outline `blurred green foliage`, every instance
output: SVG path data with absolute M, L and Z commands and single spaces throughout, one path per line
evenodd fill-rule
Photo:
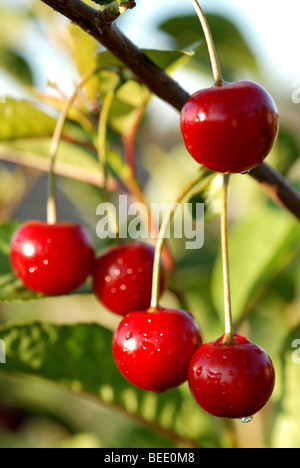
M 0 338 L 6 342 L 7 364 L 0 364 L 0 447 L 233 447 L 255 447 L 292 448 L 300 446 L 299 400 L 300 364 L 294 363 L 292 343 L 300 337 L 300 261 L 299 226 L 289 214 L 273 204 L 259 186 L 247 176 L 232 176 L 230 191 L 230 254 L 235 328 L 266 349 L 273 359 L 277 375 L 276 389 L 267 407 L 246 426 L 239 422 L 218 420 L 204 413 L 193 401 L 186 385 L 161 395 L 143 392 L 131 386 L 117 372 L 110 351 L 111 334 L 119 320 L 97 302 L 88 284 L 68 297 L 46 298 L 28 291 L 13 277 L 8 260 L 10 238 L 17 225 L 28 217 L 42 218 L 46 215 L 38 210 L 37 200 L 46 192 L 44 174 L 48 169 L 49 148 L 57 118 L 64 105 L 65 97 L 59 83 L 50 83 L 48 92 L 35 86 L 37 71 L 22 49 L 22 36 L 30 29 L 38 35 L 47 30 L 54 54 L 63 51 L 74 68 L 74 81 L 98 66 L 103 67 L 86 85 L 70 110 L 59 150 L 57 169 L 60 175 L 57 180 L 60 216 L 69 220 L 79 220 L 90 228 L 99 252 L 108 244 L 96 238 L 96 206 L 104 201 L 103 170 L 98 161 L 98 120 L 103 100 L 108 92 L 115 92 L 108 123 L 107 160 L 112 197 L 125 191 L 137 202 L 173 202 L 181 189 L 194 177 L 198 167 L 183 147 L 177 124 L 165 126 L 167 117 L 159 109 L 159 115 L 148 90 L 115 58 L 76 26 L 63 23 L 38 0 L 21 9 L 1 5 L 0 68 L 10 75 L 9 79 L 23 87 L 24 98 L 6 97 L 6 103 L 0 104 L 0 221 Z M 190 201 L 205 201 L 205 245 L 200 251 L 185 251 L 184 239 L 171 239 L 168 243 L 177 271 L 169 274 L 169 287 L 162 299 L 162 304 L 171 307 L 188 307 L 202 328 L 205 341 L 215 339 L 223 333 L 223 301 L 219 230 L 219 190 L 212 184 L 203 194 L 194 193 Z M 207 51 L 198 21 L 194 16 L 173 16 L 170 10 L 170 18 L 158 25 L 173 43 L 173 50 L 144 50 L 155 63 L 170 73 L 174 70 L 196 73 L 199 82 L 211 75 Z M 225 79 L 233 80 L 246 75 L 258 79 L 262 74 L 255 54 L 237 23 L 218 14 L 208 14 Z M 296 184 L 300 184 L 298 131 L 295 123 L 299 117 L 297 110 L 279 93 L 275 98 L 284 110 L 278 142 L 269 158 L 269 163 Z M 135 165 L 131 168 L 126 145 L 128 134 L 135 138 Z

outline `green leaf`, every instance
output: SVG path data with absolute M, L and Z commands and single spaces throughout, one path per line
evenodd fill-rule
M 8 223 L 4 223 L 0 225 L 0 275 L 2 276 L 11 273 L 11 269 L 9 261 L 9 248 L 10 240 L 15 230 L 19 227 L 19 223 L 15 222 Z
M 0 327 L 0 339 L 4 341 L 6 346 L 6 364 L 1 366 L 1 372 L 10 375 L 20 374 L 30 377 L 38 377 L 66 387 L 77 393 L 84 395 L 91 395 L 98 401 L 133 416 L 137 417 L 140 422 L 151 425 L 152 429 L 168 431 L 182 438 L 200 442 L 209 437 L 215 439 L 212 423 L 212 419 L 197 407 L 185 385 L 173 390 L 160 394 L 139 390 L 128 383 L 121 375 L 115 365 L 111 351 L 112 332 L 97 324 L 55 325 L 48 323 L 33 322 L 25 324 L 12 324 Z
M 223 16 L 215 14 L 207 14 L 206 16 L 212 33 L 218 54 L 223 74 L 225 79 L 235 79 L 235 73 L 237 69 L 240 73 L 240 68 L 244 68 L 256 72 L 258 68 L 256 58 L 244 36 L 237 26 L 228 19 Z M 196 15 L 190 15 L 186 16 L 180 16 L 169 19 L 160 24 L 160 29 L 171 36 L 175 41 L 176 46 L 183 49 L 192 44 L 204 40 L 204 34 L 198 19 Z M 203 41 L 203 47 L 199 48 L 192 61 L 195 66 L 206 72 L 211 73 L 211 67 L 207 47 Z
M 289 264 L 300 249 L 299 227 L 289 215 L 278 209 L 268 206 L 263 206 L 248 218 L 232 228 L 229 234 L 229 255 L 233 318 L 238 320 L 252 298 L 258 287 L 264 287 Z M 220 252 L 214 268 L 212 279 L 212 294 L 215 306 L 222 319 L 224 315 L 224 305 L 222 263 Z
M 98 43 L 95 39 L 84 31 L 78 26 L 70 23 L 69 28 L 69 44 L 76 66 L 81 77 L 82 77 L 96 68 L 97 64 Z M 85 86 L 86 93 L 89 100 L 93 101 L 98 99 L 99 89 L 97 75 L 88 81 Z
M 41 296 L 32 292 L 25 288 L 21 281 L 17 280 L 12 272 L 9 259 L 10 241 L 16 229 L 19 227 L 20 223 L 14 222 L 4 223 L 0 225 L 0 302 L 5 302 L 29 300 L 37 298 Z
M 28 63 L 20 54 L 13 50 L 8 48 L 0 49 L 0 67 L 6 71 L 21 83 L 25 85 L 33 86 L 33 76 L 31 68 Z
M 176 50 L 161 50 L 147 49 L 143 49 L 143 51 L 148 58 L 160 68 L 165 70 L 171 72 L 176 66 L 184 64 L 192 57 L 195 55 L 194 48 L 190 51 Z M 196 43 L 197 47 L 199 46 L 199 43 Z
M 36 167 L 37 169 L 48 170 L 48 161 L 50 152 L 51 138 L 35 138 L 23 140 L 21 139 L 11 142 L 6 142 L 0 145 L 0 160 L 2 155 L 4 160 L 11 160 L 17 163 L 27 165 L 30 167 Z M 101 173 L 101 169 L 94 153 L 81 146 L 61 140 L 57 157 L 57 164 L 62 166 L 65 170 L 66 175 L 68 174 L 72 177 L 76 178 L 76 173 L 80 170 L 84 170 L 96 175 Z
M 18 101 L 8 98 L 5 104 L 0 104 L 0 118 L 1 122 L 0 133 L 0 141 L 32 137 L 38 137 L 52 135 L 54 131 L 56 123 L 55 119 L 41 110 L 32 103 L 24 100 Z
M 19 302 L 30 301 L 45 298 L 45 295 L 31 291 L 32 290 L 27 289 L 21 281 L 15 277 L 10 264 L 9 256 L 11 239 L 15 231 L 21 224 L 20 222 L 8 222 L 0 224 L 0 303 Z M 87 294 L 91 293 L 91 288 L 88 281 L 85 284 L 71 294 Z
M 300 384 L 300 326 L 295 327 L 297 328 L 292 329 L 284 341 L 280 350 L 281 362 L 281 367 L 279 375 L 281 385 L 279 399 L 277 406 L 276 417 L 272 425 L 271 442 L 271 447 L 290 448 L 297 448 L 300 444 L 299 422 L 300 416 L 300 396 L 299 392 Z

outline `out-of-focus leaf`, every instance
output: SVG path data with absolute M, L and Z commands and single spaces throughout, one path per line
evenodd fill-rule
M 283 448 L 298 448 L 300 444 L 299 422 L 300 416 L 300 396 L 299 392 L 300 382 L 300 326 L 298 326 L 289 333 L 284 342 L 280 353 L 281 359 L 280 382 L 280 396 L 277 408 L 276 417 L 272 425 L 271 438 L 271 446 Z
M 172 69 L 176 64 L 180 64 L 182 60 L 186 60 L 194 56 L 195 52 L 193 51 L 199 47 L 199 42 L 195 42 L 194 47 L 186 48 L 189 50 L 166 50 L 146 49 L 142 49 L 142 52 L 154 63 L 160 68 L 166 70 Z M 125 68 L 124 64 L 119 60 L 109 51 L 105 51 L 97 54 L 97 62 L 99 66 L 113 66 L 118 67 L 121 69 Z
M 69 28 L 69 36 L 70 38 L 69 42 L 76 66 L 81 77 L 82 77 L 97 67 L 97 60 L 98 44 L 96 40 L 76 25 L 70 23 Z M 88 81 L 85 86 L 88 99 L 92 101 L 97 100 L 99 91 L 98 82 L 96 75 Z
M 128 383 L 121 375 L 115 365 L 111 351 L 112 332 L 96 324 L 80 324 L 68 326 L 62 326 L 45 323 L 34 322 L 20 325 L 12 324 L 0 327 L 0 339 L 4 341 L 6 346 L 6 364 L 1 367 L 2 372 L 10 375 L 19 374 L 31 377 L 38 377 L 64 386 L 80 394 L 90 394 L 98 401 L 119 409 L 139 418 L 141 422 L 149 422 L 153 428 L 160 427 L 165 431 L 169 430 L 180 437 L 200 443 L 206 439 L 216 444 L 213 427 L 212 419 L 197 407 L 185 385 L 161 394 L 139 390 Z
M 213 35 L 223 73 L 225 79 L 234 79 L 235 70 L 243 68 L 253 71 L 257 71 L 258 67 L 256 59 L 249 45 L 240 30 L 228 19 L 223 16 L 215 14 L 206 14 Z M 204 40 L 204 35 L 201 26 L 196 15 L 190 16 L 180 16 L 169 19 L 160 24 L 160 29 L 167 33 L 174 39 L 176 46 L 183 49 L 191 44 Z M 205 46 L 198 49 L 197 53 L 192 60 L 193 64 L 199 67 L 204 71 L 211 73 L 211 67 L 207 47 Z
M 31 138 L 33 139 L 18 140 L 11 142 L 4 142 L 0 147 L 0 160 L 3 153 L 5 159 L 5 153 L 12 153 L 15 157 L 16 162 L 18 162 L 18 154 L 20 164 L 28 158 L 35 157 L 42 158 L 42 160 L 49 159 L 51 140 L 51 138 Z M 101 172 L 100 166 L 93 153 L 84 147 L 71 143 L 72 142 L 61 141 L 60 144 L 57 157 L 57 162 L 62 163 L 72 168 L 74 168 L 91 171 L 97 173 Z
M 0 224 L 0 302 L 20 301 L 33 299 L 38 297 L 38 295 L 26 289 L 20 281 L 16 279 L 12 271 L 9 260 L 10 241 L 13 234 L 20 224 L 15 222 L 8 223 Z
M 8 98 L 5 104 L 0 104 L 0 119 L 1 123 L 0 130 L 0 141 L 32 137 L 39 137 L 52 135 L 56 124 L 56 120 L 38 108 L 31 102 L 22 100 L 18 101 Z
M 229 253 L 233 319 L 238 320 L 249 302 L 257 287 L 263 287 L 288 265 L 300 251 L 300 244 L 299 227 L 289 215 L 276 208 L 266 206 L 261 208 L 247 219 L 232 228 L 229 234 Z M 212 293 L 215 305 L 220 317 L 224 317 L 224 303 L 221 253 L 216 262 L 212 279 Z
M 193 217 L 195 217 L 196 209 L 196 205 L 200 203 L 204 203 L 204 211 L 205 221 L 209 222 L 213 221 L 219 217 L 221 212 L 222 181 L 222 176 L 217 174 L 209 184 L 208 187 L 199 193 L 195 192 L 192 196 L 189 201 L 191 204 L 191 210 Z
M 119 92 L 116 96 L 112 104 L 109 116 L 109 124 L 114 131 L 122 135 L 128 132 L 129 129 L 134 125 L 136 120 L 135 116 L 136 110 L 140 107 L 145 107 L 150 97 L 148 90 L 142 85 L 140 85 L 134 82 L 128 82 L 124 85 L 124 89 L 135 91 L 135 93 L 129 94 L 124 93 L 122 88 L 119 99 Z
M 178 65 L 183 64 L 196 54 L 194 51 L 171 50 L 169 51 L 149 49 L 143 49 L 143 51 L 148 58 L 160 68 L 170 72 Z M 198 42 L 197 47 L 200 46 Z
M 293 133 L 290 129 L 282 125 L 280 129 L 278 137 L 275 145 L 270 156 L 272 159 L 272 163 L 281 174 L 285 176 L 291 168 L 295 162 L 299 159 L 300 155 L 300 146 L 298 140 L 298 135 Z
M 26 60 L 20 54 L 13 50 L 8 48 L 0 49 L 0 67 L 6 71 L 16 79 L 20 82 L 25 85 L 33 85 L 33 76 L 31 68 Z
M 9 223 L 5 223 L 0 225 L 0 276 L 5 275 L 11 273 L 11 269 L 9 261 L 9 248 L 10 240 L 13 234 L 20 224 L 15 222 L 11 222 Z

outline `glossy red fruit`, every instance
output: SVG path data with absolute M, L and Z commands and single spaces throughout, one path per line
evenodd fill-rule
M 155 252 L 154 248 L 145 243 L 137 242 L 131 243 L 115 246 L 110 248 L 97 259 L 96 266 L 93 277 L 93 285 L 95 294 L 105 307 L 116 314 L 125 315 L 131 311 L 144 310 L 150 307 L 152 285 L 153 267 Z M 160 278 L 160 290 L 163 292 L 166 280 L 163 265 L 161 265 Z
M 120 372 L 130 383 L 144 390 L 159 392 L 175 387 L 187 380 L 188 368 L 191 358 L 202 342 L 200 330 L 192 315 L 184 311 L 162 308 L 154 312 L 145 311 L 133 312 L 124 317 L 114 333 L 112 343 L 112 351 L 115 362 Z
M 275 371 L 271 360 L 263 349 L 242 336 L 235 335 L 237 344 L 224 345 L 221 338 L 215 342 L 207 343 L 200 347 L 191 360 L 189 368 L 188 380 L 191 393 L 198 404 L 207 412 L 215 416 L 225 418 L 236 418 L 240 419 L 252 416 L 264 407 L 273 392 L 275 380 Z
M 259 85 L 248 81 L 241 81 L 233 83 L 227 83 L 207 89 L 201 90 L 192 95 L 183 106 L 180 123 L 183 140 L 188 151 L 198 163 L 213 171 L 223 173 L 241 173 L 246 172 L 263 162 L 274 145 L 279 129 L 279 118 L 277 109 L 273 99 L 267 91 Z
M 10 255 L 11 266 L 16 276 L 31 290 L 48 295 L 59 295 L 68 293 L 78 288 L 92 272 L 95 264 L 95 257 L 93 245 L 88 233 L 82 226 L 70 223 L 59 223 L 52 225 L 38 221 L 32 221 L 24 224 L 15 232 L 11 240 Z

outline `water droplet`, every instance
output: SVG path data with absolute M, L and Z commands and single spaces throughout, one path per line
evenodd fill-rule
M 126 340 L 128 340 L 132 338 L 132 333 L 130 332 L 128 332 L 125 337 Z
M 206 356 L 207 359 L 209 359 L 213 356 L 209 353 L 207 353 Z
M 240 422 L 243 423 L 249 423 L 253 420 L 253 416 L 247 416 L 249 417 L 244 417 L 239 419 Z
M 231 352 L 229 351 L 228 351 L 224 353 L 223 358 L 224 360 L 229 358 L 231 356 Z
M 200 366 L 196 371 L 196 375 L 199 376 L 202 374 L 202 367 Z
M 258 347 L 257 346 L 254 350 L 257 354 L 262 355 L 263 353 L 263 352 L 262 348 Z

